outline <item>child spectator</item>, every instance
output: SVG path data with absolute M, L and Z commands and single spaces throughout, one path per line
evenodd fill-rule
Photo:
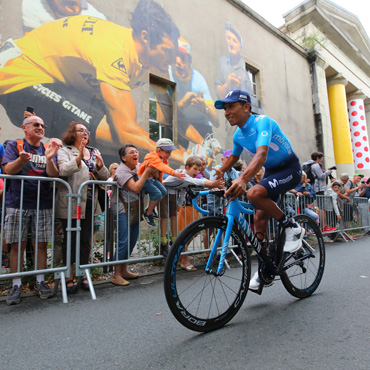
M 296 188 L 288 191 L 298 197 L 299 201 L 298 203 L 300 210 L 300 212 L 309 216 L 317 222 L 319 217 L 318 214 L 308 207 L 314 202 L 316 195 L 307 177 L 306 173 L 302 170 L 302 174 L 301 183 Z
M 214 215 L 221 212 L 222 213 L 222 209 L 221 198 L 214 195 L 209 195 L 208 198 L 208 209 L 210 213 L 210 215 Z M 211 172 L 210 179 L 210 180 L 214 180 L 217 177 L 215 169 L 221 168 L 224 162 L 230 157 L 232 153 L 232 149 L 229 149 L 224 151 L 223 156 L 221 159 L 222 163 L 214 168 Z M 229 179 L 234 180 L 240 176 L 235 168 L 231 168 L 230 170 L 225 172 L 224 176 L 224 180 L 228 180 Z
M 331 197 L 331 201 L 326 200 L 325 208 L 326 212 L 326 216 L 328 224 L 335 228 L 336 228 L 336 222 L 337 224 L 336 218 L 339 222 L 342 218 L 338 204 L 338 193 L 340 189 L 341 184 L 337 181 L 336 181 L 332 183 L 330 188 L 329 188 L 325 191 L 325 195 Z
M 194 156 L 188 158 L 185 165 L 185 171 L 183 181 L 174 176 L 170 176 L 165 179 L 164 183 L 169 189 L 169 196 L 176 194 L 176 190 L 180 190 L 178 198 L 177 206 L 183 205 L 182 206 L 179 211 L 178 218 L 178 226 L 179 230 L 183 230 L 185 227 L 198 218 L 198 212 L 193 208 L 191 199 L 185 197 L 186 191 L 186 187 L 190 184 L 198 186 L 212 188 L 221 187 L 224 181 L 215 179 L 211 181 L 204 178 L 197 179 L 196 176 L 201 172 L 202 162 L 200 158 Z M 182 255 L 179 259 L 180 267 L 187 271 L 196 271 L 196 268 L 191 263 L 187 255 Z M 173 238 L 175 239 L 177 232 L 176 228 L 171 228 Z M 161 238 L 162 246 L 166 243 L 165 232 L 165 228 L 163 234 L 164 239 Z M 172 221 L 176 221 L 176 218 L 170 218 L 172 225 Z M 164 220 L 164 226 L 166 223 Z
M 174 176 L 181 180 L 185 177 L 185 173 L 177 172 L 168 166 L 168 160 L 173 150 L 176 150 L 176 148 L 171 140 L 166 138 L 162 138 L 156 142 L 156 151 L 149 153 L 145 156 L 144 161 L 140 166 L 138 171 L 138 175 L 141 176 L 145 170 L 146 166 L 154 167 L 159 171 L 157 180 L 152 174 L 145 182 L 144 189 L 149 195 L 150 199 L 148 207 L 143 215 L 145 220 L 149 226 L 155 227 L 153 212 L 154 209 L 160 201 L 167 193 L 167 191 L 163 185 L 163 173 L 166 173 L 172 176 Z

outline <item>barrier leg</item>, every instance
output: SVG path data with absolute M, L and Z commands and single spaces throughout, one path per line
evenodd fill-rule
M 96 296 L 95 292 L 91 278 L 89 269 L 85 269 L 85 274 L 88 281 L 89 288 L 90 290 L 91 298 L 94 300 L 96 300 Z
M 233 248 L 230 249 L 230 250 L 233 255 L 241 266 L 242 266 L 242 262 L 241 261 L 235 252 Z
M 62 295 L 63 303 L 68 303 L 67 292 L 66 284 L 65 280 L 65 276 L 64 272 L 61 272 L 60 275 L 61 275 L 60 279 L 61 281 Z M 55 286 L 58 288 L 58 285 Z M 54 288 L 55 290 L 55 287 Z

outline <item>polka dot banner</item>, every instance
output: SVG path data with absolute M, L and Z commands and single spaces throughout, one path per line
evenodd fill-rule
M 370 169 L 370 160 L 369 145 L 365 114 L 364 103 L 362 99 L 355 99 L 348 102 L 348 113 L 351 136 L 352 147 L 355 169 L 355 171 L 360 171 L 366 169 Z

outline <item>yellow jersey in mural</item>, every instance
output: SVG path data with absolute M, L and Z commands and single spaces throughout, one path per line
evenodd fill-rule
M 101 19 L 89 16 L 75 16 L 50 22 L 34 30 L 16 41 L 8 40 L 0 46 L 0 94 L 7 94 L 33 85 L 60 82 L 78 90 L 98 89 L 100 82 L 105 82 L 119 89 L 128 90 L 134 88 L 142 69 L 134 45 L 132 30 Z

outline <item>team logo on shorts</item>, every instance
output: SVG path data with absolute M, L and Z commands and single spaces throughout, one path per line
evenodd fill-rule
M 112 66 L 117 69 L 121 71 L 122 72 L 127 73 L 127 71 L 125 65 L 123 61 L 123 58 L 121 58 L 117 60 L 112 63 L 111 66 Z

